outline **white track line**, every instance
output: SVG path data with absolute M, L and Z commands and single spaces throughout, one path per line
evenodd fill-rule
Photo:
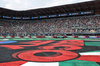
M 87 52 L 85 53 L 78 53 L 81 55 L 100 55 L 100 52 Z
M 42 63 L 34 62 L 28 62 L 20 66 L 59 66 L 59 63 L 57 62 L 48 63 L 44 63 L 40 62 Z

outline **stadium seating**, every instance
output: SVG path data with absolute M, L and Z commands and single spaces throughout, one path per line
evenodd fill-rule
M 0 20 L 0 34 L 5 34 L 3 33 L 12 34 L 18 34 L 16 35 L 21 34 L 23 36 L 22 34 L 29 34 L 27 33 L 31 34 L 33 33 L 35 34 L 39 33 L 40 34 L 42 33 L 43 34 L 47 33 L 45 34 L 52 33 L 50 34 L 55 33 L 63 33 L 61 34 L 68 33 L 66 34 L 70 33 L 68 34 L 75 33 L 100 33 L 100 16 L 82 16 L 80 17 L 76 17 L 60 18 L 51 19 L 35 20 L 24 20 L 26 21 L 22 20 L 3 20 L 5 19 Z

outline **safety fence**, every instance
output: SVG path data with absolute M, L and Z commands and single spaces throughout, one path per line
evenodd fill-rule
M 14 39 L 19 38 L 100 38 L 100 36 L 0 36 L 0 39 L 9 38 L 7 39 L 16 38 Z

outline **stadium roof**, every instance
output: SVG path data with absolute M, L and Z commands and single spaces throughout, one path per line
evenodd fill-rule
M 47 8 L 36 9 L 23 11 L 17 11 L 3 8 L 0 8 L 0 15 L 5 16 L 18 17 L 28 17 L 41 16 L 49 15 L 60 14 L 69 13 L 78 12 L 87 11 L 91 11 L 92 10 L 96 12 L 100 12 L 100 1 L 91 1 L 87 2 L 77 3 L 75 4 L 65 5 L 53 7 Z

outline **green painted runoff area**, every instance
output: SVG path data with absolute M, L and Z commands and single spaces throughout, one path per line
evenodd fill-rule
M 71 60 L 67 61 L 59 62 L 59 66 L 100 66 L 100 65 L 95 62 L 89 61 L 77 60 Z

